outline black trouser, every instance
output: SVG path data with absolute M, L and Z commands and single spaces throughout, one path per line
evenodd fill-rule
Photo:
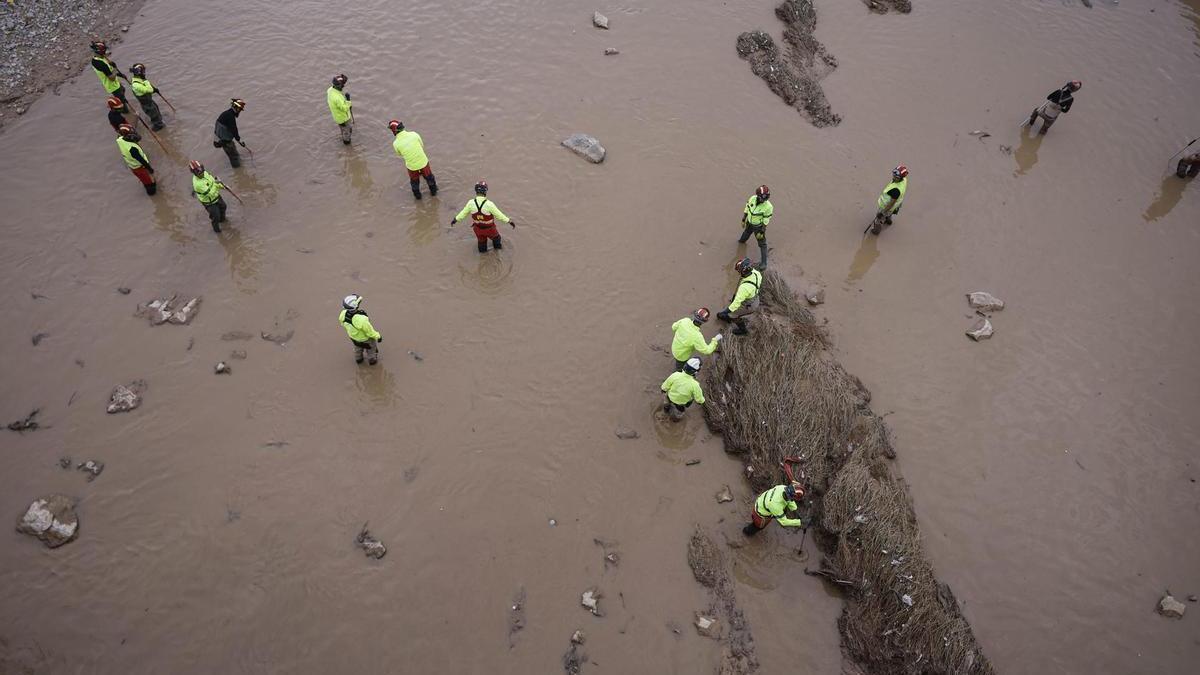
M 752 233 L 757 240 L 760 250 L 760 267 L 765 268 L 767 264 L 767 257 L 768 247 L 765 235 L 765 225 L 754 225 L 746 224 L 742 234 L 738 241 L 741 243 L 746 243 Z
M 1200 174 L 1200 159 L 1184 158 L 1178 161 L 1176 172 L 1177 177 L 1181 178 L 1190 177 L 1194 177 Z
M 232 167 L 236 168 L 240 166 L 240 156 L 236 146 L 233 140 L 218 140 L 216 144 L 223 149 L 229 160 Z
M 125 89 L 123 85 L 119 85 L 118 89 L 110 93 L 110 96 L 116 97 L 122 101 L 127 107 L 128 105 Z
M 226 221 L 226 204 L 222 197 L 218 196 L 217 200 L 211 203 L 203 205 L 209 216 L 212 226 L 213 232 L 221 232 L 220 223 Z
M 143 110 L 149 118 L 153 129 L 158 130 L 165 126 L 162 120 L 161 112 L 159 107 L 153 99 L 151 95 L 136 97 Z
M 437 196 L 438 188 L 435 175 L 431 172 L 423 174 L 429 189 L 431 196 Z M 417 178 L 412 178 L 410 173 L 410 186 L 413 193 L 416 198 L 421 198 L 420 183 L 420 174 Z

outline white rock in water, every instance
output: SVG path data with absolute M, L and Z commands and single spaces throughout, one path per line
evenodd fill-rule
M 705 637 L 713 639 L 719 639 L 721 630 L 718 619 L 698 613 L 695 616 L 695 620 L 694 624 L 699 634 Z
M 216 374 L 231 374 L 231 369 L 224 361 L 218 362 L 214 368 Z
M 593 587 L 588 589 L 581 594 L 581 605 L 590 610 L 593 615 L 598 616 L 604 616 L 598 604 L 602 595 L 598 589 Z
M 971 307 L 985 311 L 997 311 L 1001 310 L 1006 306 L 1003 301 L 987 292 L 973 292 L 966 295 L 966 296 Z
M 608 56 L 615 55 L 619 55 L 620 53 L 618 49 L 614 48 L 606 48 L 604 51 L 604 55 Z
M 78 533 L 78 519 L 74 511 L 74 500 L 63 495 L 56 494 L 34 500 L 18 522 L 16 531 L 37 537 L 52 549 L 73 540 Z
M 168 320 L 171 324 L 184 325 L 189 324 L 197 311 L 201 301 L 201 297 L 195 297 L 190 300 L 180 309 L 171 314 Z
M 720 503 L 730 502 L 734 499 L 729 486 L 725 485 L 715 496 L 716 500 Z
M 596 11 L 593 16 L 593 24 L 597 27 L 603 29 L 609 29 L 608 21 L 607 17 L 603 15 Z
M 805 293 L 805 297 L 808 303 L 813 306 L 819 305 L 825 303 L 825 290 L 821 288 L 813 288 Z
M 138 408 L 142 401 L 141 393 L 145 390 L 146 383 L 140 379 L 127 385 L 119 385 L 114 388 L 110 396 L 110 402 L 106 408 L 109 414 L 129 411 Z
M 980 318 L 965 334 L 974 341 L 978 341 L 990 338 L 994 332 L 992 325 L 989 320 L 985 318 Z
M 1177 619 L 1182 618 L 1186 610 L 1186 606 L 1169 594 L 1165 594 L 1158 604 L 1157 612 L 1165 617 Z
M 600 163 L 605 159 L 606 151 L 599 141 L 593 137 L 581 133 L 577 133 L 564 140 L 561 144 L 587 159 L 593 163 Z
M 574 644 L 584 644 L 585 640 L 585 635 L 581 629 L 577 629 L 571 636 L 571 642 Z

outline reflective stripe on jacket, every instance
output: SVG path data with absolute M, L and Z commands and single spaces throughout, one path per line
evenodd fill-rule
M 200 202 L 205 205 L 215 203 L 220 197 L 220 189 L 224 187 L 210 172 L 204 171 L 203 175 L 198 177 L 193 175 L 192 180 L 193 190 Z
M 744 213 L 746 219 L 746 223 L 752 226 L 767 226 L 773 214 L 773 206 L 771 202 L 767 200 L 760 204 L 757 203 L 757 195 L 752 195 L 749 199 L 745 208 Z
M 898 190 L 900 195 L 890 209 L 890 213 L 894 213 L 900 208 L 905 196 L 907 185 L 907 178 L 906 177 L 897 181 L 893 181 L 886 185 L 877 202 L 878 208 L 881 211 L 888 209 L 888 205 L 893 198 L 887 193 L 894 188 Z

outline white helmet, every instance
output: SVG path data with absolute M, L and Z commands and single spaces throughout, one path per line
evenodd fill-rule
M 349 294 L 343 300 L 343 307 L 348 310 L 357 309 L 363 300 L 362 296 L 355 294 Z
M 697 357 L 693 356 L 686 361 L 685 368 L 691 373 L 695 373 L 699 371 L 701 367 L 701 360 Z

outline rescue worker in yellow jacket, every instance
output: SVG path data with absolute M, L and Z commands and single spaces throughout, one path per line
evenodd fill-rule
M 681 420 L 686 410 L 694 403 L 704 404 L 705 400 L 701 386 L 695 378 L 701 367 L 701 360 L 697 357 L 691 357 L 686 361 L 682 371 L 673 372 L 661 385 L 661 389 L 666 395 L 663 411 L 669 414 L 671 421 Z
M 221 232 L 220 223 L 225 222 L 226 204 L 219 192 L 226 186 L 210 173 L 206 171 L 204 165 L 198 161 L 193 160 L 189 164 L 189 170 L 193 175 L 192 184 L 194 193 L 209 215 L 213 231 L 219 233 Z
M 396 154 L 404 160 L 408 174 L 413 195 L 417 199 L 421 199 L 420 178 L 424 177 L 429 188 L 431 196 L 436 196 L 438 191 L 437 183 L 424 149 L 423 140 L 418 133 L 406 130 L 404 124 L 398 120 L 390 120 L 388 127 L 394 135 L 393 148 Z
M 748 333 L 746 317 L 757 311 L 759 300 L 758 296 L 762 281 L 762 273 L 755 269 L 749 258 L 743 258 L 735 264 L 735 269 L 741 277 L 730 304 L 727 308 L 718 313 L 718 318 L 727 322 L 735 322 L 734 335 L 743 335 Z
M 128 80 L 125 74 L 121 72 L 109 56 L 107 45 L 101 41 L 95 41 L 90 44 L 93 55 L 90 64 L 108 95 L 117 97 L 127 104 L 125 89 L 117 78 Z
M 129 124 L 121 124 L 118 129 L 117 145 L 123 159 L 127 166 L 143 185 L 147 194 L 153 196 L 156 192 L 157 186 L 153 168 L 150 164 L 147 156 L 137 143 L 141 138 Z
M 877 214 L 871 226 L 871 232 L 876 235 L 880 234 L 883 225 L 893 225 L 893 215 L 898 214 L 904 200 L 907 187 L 907 178 L 909 171 L 905 165 L 899 165 L 892 170 L 892 179 L 885 187 L 877 201 Z
M 687 362 L 695 353 L 710 355 L 716 350 L 724 335 L 719 333 L 710 341 L 706 343 L 700 327 L 710 319 L 710 310 L 703 307 L 694 311 L 690 317 L 685 317 L 675 322 L 671 327 L 674 335 L 671 347 L 671 351 L 675 361 L 675 372 L 683 371 Z
M 755 237 L 759 245 L 761 259 L 759 269 L 765 269 L 767 265 L 768 247 L 765 234 L 765 230 L 773 215 L 773 206 L 770 200 L 770 191 L 768 186 L 760 185 L 748 200 L 743 213 L 742 222 L 744 229 L 742 234 L 738 241 L 743 244 L 747 242 L 752 233 Z
M 340 74 L 332 78 L 332 84 L 327 90 L 327 103 L 334 122 L 339 126 L 342 142 L 348 146 L 351 142 L 351 136 L 353 128 L 353 119 L 352 106 L 350 94 L 344 91 L 344 87 L 348 81 L 346 74 Z
M 364 358 L 364 351 L 370 365 L 375 365 L 378 360 L 378 343 L 382 341 L 382 335 L 373 327 L 366 312 L 361 309 L 363 298 L 356 294 L 350 294 L 343 299 L 343 309 L 339 316 L 339 322 L 345 329 L 354 346 L 355 359 L 356 363 L 361 364 Z
M 478 252 L 483 253 L 487 251 L 487 241 L 491 240 L 495 250 L 503 249 L 501 236 L 496 225 L 496 220 L 506 223 L 515 229 L 516 223 L 505 215 L 495 204 L 487 198 L 488 184 L 483 180 L 479 180 L 475 186 L 476 194 L 450 222 L 451 227 L 469 215 L 472 220 L 472 227 L 477 240 Z
M 751 522 L 743 527 L 743 533 L 747 536 L 753 536 L 770 524 L 772 519 L 777 520 L 783 527 L 803 527 L 803 522 L 799 517 L 793 518 L 787 516 L 787 512 L 799 510 L 796 500 L 804 498 L 804 491 L 800 484 L 794 482 L 786 485 L 778 485 L 760 494 L 753 503 L 751 514 Z
M 132 77 L 131 88 L 135 97 L 150 120 L 152 129 L 156 131 L 165 127 L 159 106 L 153 99 L 153 95 L 159 91 L 146 77 L 146 66 L 141 63 L 136 63 L 131 66 L 130 70 Z

